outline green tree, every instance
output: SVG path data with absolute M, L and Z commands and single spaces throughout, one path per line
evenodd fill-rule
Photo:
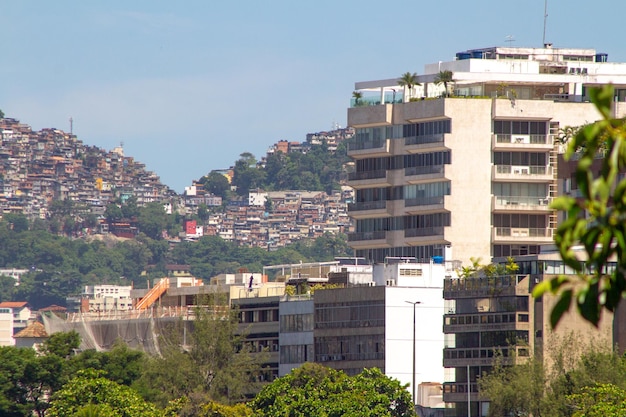
M 9 301 L 14 301 L 13 297 L 15 293 L 16 286 L 16 282 L 15 278 L 8 276 L 4 275 L 0 275 L 0 302 Z
M 398 80 L 398 85 L 405 89 L 405 101 L 410 101 L 412 95 L 412 91 L 413 87 L 422 85 L 417 81 L 417 73 L 406 72 L 402 74 Z M 406 94 L 406 90 L 408 90 L 408 94 Z
M 107 206 L 105 210 L 105 216 L 108 222 L 115 222 L 120 221 L 123 217 L 122 209 L 121 208 L 117 203 L 112 202 L 107 205 Z
M 362 105 L 361 100 L 363 97 L 363 93 L 360 91 L 356 91 L 356 90 L 352 92 L 352 97 L 354 101 L 354 106 L 357 107 L 361 106 Z
M 243 342 L 244 336 L 238 333 L 238 312 L 227 305 L 224 297 L 217 295 L 208 296 L 200 298 L 198 307 L 194 310 L 195 318 L 191 332 L 183 339 L 184 330 L 178 327 L 170 329 L 162 341 L 161 357 L 149 358 L 143 375 L 136 385 L 145 397 L 162 405 L 169 401 L 183 396 L 189 398 L 189 402 L 185 407 L 185 415 L 195 415 L 206 401 L 212 400 L 227 404 L 243 400 L 246 393 L 254 392 L 255 380 L 260 371 L 260 364 L 264 359 L 264 355 L 252 355 L 247 345 Z
M 511 415 L 516 416 L 542 416 L 543 393 L 546 382 L 545 370 L 541 358 L 534 357 L 522 364 L 511 366 L 505 365 L 505 358 L 499 356 L 495 358 L 492 370 L 479 378 L 480 395 L 490 399 L 489 415 L 494 417 Z
M 572 417 L 622 417 L 626 415 L 626 391 L 611 384 L 600 384 L 590 387 L 586 387 L 581 393 L 572 395 L 568 397 L 571 406 L 575 411 Z
M 205 190 L 217 196 L 224 198 L 228 198 L 230 190 L 230 184 L 226 176 L 220 173 L 215 171 L 211 171 L 207 177 L 203 177 L 204 181 L 205 179 L 203 187 Z
M 558 197 L 552 204 L 552 208 L 566 212 L 566 218 L 557 228 L 555 242 L 564 262 L 577 273 L 577 277 L 559 276 L 541 283 L 534 288 L 533 295 L 537 297 L 549 292 L 559 295 L 559 299 L 552 312 L 550 319 L 552 326 L 556 325 L 564 313 L 569 310 L 572 303 L 576 305 L 578 311 L 584 319 L 596 325 L 600 321 L 603 309 L 614 313 L 626 290 L 626 194 L 626 180 L 619 180 L 618 174 L 626 169 L 626 128 L 623 119 L 613 119 L 611 108 L 615 92 L 611 85 L 600 89 L 590 88 L 589 94 L 601 116 L 601 120 L 583 127 L 577 131 L 569 142 L 565 157 L 570 160 L 576 153 L 579 158 L 575 173 L 576 180 L 583 197 L 582 202 L 568 196 Z M 605 154 L 599 175 L 590 168 L 599 151 Z M 580 260 L 572 247 L 582 244 L 588 261 Z M 607 269 L 607 264 L 614 257 L 618 267 Z
M 203 405 L 202 409 L 198 415 L 200 417 L 253 417 L 252 410 L 244 404 L 226 405 L 210 401 L 212 402 Z
M 305 416 L 350 416 L 379 417 L 383 416 L 404 417 L 415 416 L 410 393 L 398 381 L 388 378 L 377 369 L 366 369 L 359 375 L 351 377 L 342 372 L 311 363 L 305 363 L 302 367 L 295 369 L 289 374 L 274 381 L 263 389 L 249 404 L 255 416 L 264 417 Z
M 93 370 L 78 371 L 76 377 L 71 380 L 52 397 L 51 406 L 46 415 L 50 417 L 61 417 L 72 416 L 80 412 L 85 412 L 85 407 L 91 404 L 99 406 L 100 411 L 109 411 L 123 417 L 158 417 L 163 416 L 163 412 L 144 400 L 130 387 L 118 384 L 104 377 L 99 373 Z
M 5 113 L 1 110 L 0 111 L 0 119 L 3 119 L 5 117 Z
M 198 206 L 197 213 L 197 215 L 199 219 L 203 222 L 204 222 L 209 219 L 209 215 L 210 215 L 206 204 L 202 203 Z
M 136 217 L 140 214 L 140 210 L 137 204 L 137 197 L 131 195 L 124 203 L 121 207 L 122 215 L 123 218 L 131 219 Z
M 443 83 L 445 92 L 444 91 L 444 96 L 448 96 L 449 91 L 448 90 L 448 83 L 454 82 L 453 77 L 453 72 L 449 70 L 443 70 L 445 71 L 441 71 L 436 75 L 435 80 L 434 80 L 436 84 L 440 84 Z
M 11 229 L 16 232 L 23 232 L 29 230 L 29 224 L 28 220 L 24 214 L 9 213 L 3 216 L 3 220 L 8 224 Z
M 138 219 L 138 229 L 152 239 L 157 240 L 162 240 L 162 232 L 166 229 L 168 222 L 167 215 L 161 203 L 157 202 L 152 202 L 140 209 Z

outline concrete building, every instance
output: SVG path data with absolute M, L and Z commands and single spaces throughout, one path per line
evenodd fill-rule
M 557 252 L 522 256 L 515 258 L 519 268 L 516 275 L 487 277 L 449 278 L 445 280 L 443 293 L 446 300 L 455 304 L 444 316 L 444 329 L 446 340 L 443 363 L 452 378 L 444 384 L 443 400 L 454 410 L 445 415 L 464 417 L 487 416 L 489 401 L 478 394 L 477 376 L 490 371 L 497 351 L 501 352 L 505 362 L 512 365 L 519 361 L 523 361 L 532 355 L 544 358 L 544 363 L 549 367 L 552 361 L 550 343 L 575 333 L 577 342 L 583 347 L 590 339 L 610 346 L 613 341 L 618 342 L 618 338 L 613 336 L 613 315 L 605 312 L 597 328 L 581 318 L 575 308 L 565 314 L 554 331 L 550 325 L 550 314 L 558 299 L 548 294 L 535 300 L 531 294 L 535 284 L 559 275 L 574 274 L 572 270 L 564 264 Z M 502 258 L 494 262 L 506 263 Z M 471 409 L 468 414 L 468 401 Z
M 384 264 L 374 266 L 374 280 L 377 285 L 316 291 L 314 295 L 314 345 L 315 361 L 329 367 L 342 370 L 351 375 L 359 374 L 364 368 L 377 367 L 388 376 L 408 385 L 417 400 L 418 393 L 429 391 L 417 389 L 422 384 L 439 386 L 438 398 L 420 398 L 421 405 L 429 407 L 435 404 L 442 408 L 441 386 L 446 379 L 443 363 L 444 334 L 442 330 L 442 317 L 446 309 L 442 293 L 444 278 L 454 276 L 449 264 L 422 264 L 406 259 L 396 259 Z
M 13 337 L 14 332 L 13 321 L 13 312 L 11 308 L 5 307 L 0 307 L 0 346 L 11 346 L 15 345 L 15 341 Z
M 88 311 L 93 312 L 100 312 L 126 310 L 132 309 L 133 305 L 133 301 L 131 297 L 131 286 L 122 286 L 103 284 L 102 285 L 86 286 L 85 287 L 81 298 L 88 300 Z
M 557 220 L 556 213 L 547 206 L 557 194 L 557 148 L 554 137 L 564 126 L 577 126 L 600 118 L 588 95 L 589 88 L 612 83 L 615 87 L 614 116 L 626 116 L 626 64 L 607 62 L 607 56 L 592 49 L 564 49 L 546 45 L 542 48 L 510 48 L 496 47 L 460 52 L 454 61 L 426 65 L 424 72 L 417 80 L 423 85 L 410 96 L 398 83 L 398 79 L 358 82 L 354 88 L 364 96 L 348 110 L 348 124 L 356 129 L 356 140 L 349 145 L 348 153 L 355 160 L 355 171 L 349 175 L 349 184 L 356 189 L 355 202 L 349 205 L 349 214 L 356 222 L 355 232 L 348 235 L 349 244 L 358 255 L 380 263 L 387 257 L 413 257 L 424 260 L 437 256 L 446 257 L 446 247 L 452 247 L 456 258 L 467 264 L 472 256 L 486 260 L 492 257 L 538 254 L 541 245 L 551 243 Z M 454 74 L 447 90 L 435 81 L 442 70 Z

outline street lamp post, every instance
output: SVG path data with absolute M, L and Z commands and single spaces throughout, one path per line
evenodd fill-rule
M 412 388 L 413 404 L 416 404 L 416 308 L 417 304 L 421 304 L 421 301 L 404 301 L 407 303 L 413 305 L 413 346 L 412 369 Z

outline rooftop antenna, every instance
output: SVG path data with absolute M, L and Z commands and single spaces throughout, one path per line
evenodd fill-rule
M 73 135 L 73 118 L 70 116 L 69 120 L 70 124 L 70 135 Z
M 505 42 L 509 43 L 508 44 L 508 47 L 511 47 L 512 42 L 516 41 L 515 40 L 513 35 L 508 35 L 506 36 L 505 37 Z
M 546 35 L 547 17 L 548 17 L 547 8 L 548 0 L 545 0 L 544 3 L 544 17 L 543 36 L 543 44 L 545 48 L 546 43 L 546 39 L 545 41 Z

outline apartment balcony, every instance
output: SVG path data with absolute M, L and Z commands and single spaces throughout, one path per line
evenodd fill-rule
M 390 139 L 369 139 L 371 140 L 349 142 L 347 154 L 355 159 L 390 156 L 393 153 L 392 140 Z
M 404 180 L 410 184 L 417 184 L 431 182 L 438 180 L 445 179 L 446 172 L 445 165 L 434 165 L 430 166 L 409 167 L 404 169 Z
M 365 249 L 385 247 L 390 247 L 387 241 L 386 236 L 387 231 L 375 231 L 371 232 L 358 232 L 348 233 L 348 241 L 350 246 L 354 249 Z
M 550 182 L 554 180 L 553 170 L 551 166 L 527 166 L 505 165 L 492 165 L 492 181 L 521 182 Z
M 389 217 L 390 215 L 388 207 L 392 205 L 393 201 L 384 201 L 378 201 L 360 202 L 348 204 L 348 210 L 351 217 L 356 219 Z
M 465 278 L 444 279 L 444 287 L 443 291 L 444 299 L 479 298 L 490 298 L 502 296 L 527 296 L 530 290 L 530 275 L 501 275 L 503 276 L 487 277 Z
M 552 243 L 552 229 L 546 227 L 542 228 L 512 227 L 493 227 L 492 232 L 492 243 L 538 243 L 536 244 Z
M 405 240 L 405 244 L 411 246 L 417 246 L 432 243 L 443 243 L 444 237 L 445 227 L 427 227 L 421 228 L 407 229 L 403 231 Z
M 350 173 L 348 177 L 348 183 L 351 187 L 356 189 L 378 187 L 389 187 L 392 185 L 390 179 L 388 176 L 388 170 L 377 170 L 373 171 L 356 172 Z
M 435 197 L 413 198 L 404 200 L 404 204 L 405 212 L 411 214 L 425 214 L 442 211 L 445 208 L 446 196 L 439 196 Z
M 404 138 L 404 151 L 407 153 L 420 153 L 430 151 L 445 150 L 445 134 L 430 134 L 432 135 L 427 135 L 408 137 Z
M 488 366 L 492 364 L 494 357 L 501 354 L 503 360 L 503 364 L 508 365 L 513 364 L 516 357 L 518 362 L 529 355 L 529 348 L 525 346 L 510 347 L 506 346 L 500 346 L 496 347 L 460 348 L 444 348 L 444 352 L 443 367 L 448 368 L 474 366 Z
M 542 212 L 549 213 L 553 211 L 550 207 L 551 198 L 547 197 L 507 196 L 492 196 L 492 211 L 497 212 L 509 212 L 514 213 L 533 212 L 531 213 Z
M 554 145 L 554 135 L 538 134 L 492 134 L 492 150 L 499 150 L 522 151 L 544 150 L 548 151 L 553 149 Z

